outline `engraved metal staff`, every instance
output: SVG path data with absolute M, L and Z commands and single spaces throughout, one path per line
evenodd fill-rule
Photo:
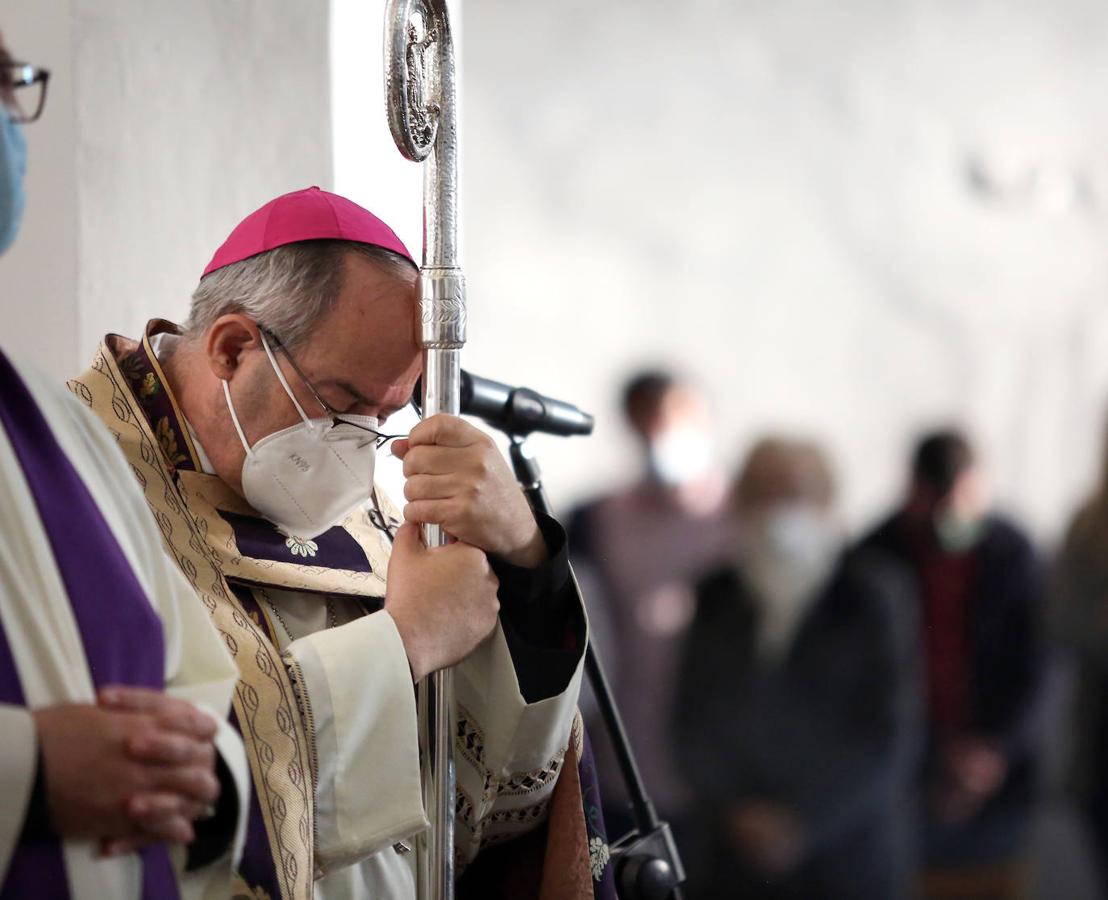
M 384 47 L 386 100 L 391 133 L 402 155 L 415 162 L 424 162 L 424 234 L 417 327 L 423 354 L 423 415 L 460 413 L 460 352 L 465 340 L 466 315 L 463 276 L 457 264 L 457 144 L 454 54 L 445 0 L 387 0 Z M 449 669 L 433 673 L 421 683 L 418 700 L 423 801 L 432 827 L 417 841 L 417 884 L 419 900 L 451 900 L 454 895 L 454 842 L 455 774 L 453 752 L 454 706 L 453 672 Z M 424 525 L 424 542 L 430 547 L 440 546 L 448 539 L 438 525 Z

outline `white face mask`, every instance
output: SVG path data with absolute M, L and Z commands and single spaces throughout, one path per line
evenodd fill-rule
M 823 514 L 805 504 L 781 504 L 749 524 L 741 552 L 741 561 L 748 576 L 767 601 L 786 605 L 799 602 L 819 587 L 830 572 L 841 546 L 841 540 L 835 527 Z
M 842 543 L 835 526 L 823 515 L 806 504 L 782 504 L 749 524 L 740 557 L 740 567 L 760 602 L 759 652 L 767 659 L 779 658 L 789 647 L 801 624 L 832 573 Z
M 377 437 L 357 427 L 334 422 L 331 416 L 309 418 L 296 399 L 263 334 L 262 341 L 270 363 L 282 386 L 299 413 L 302 422 L 266 436 L 250 447 L 235 412 L 227 381 L 223 381 L 224 394 L 233 423 L 246 453 L 242 471 L 242 491 L 250 505 L 287 535 L 310 539 L 329 529 L 359 504 L 369 499 L 372 489 Z M 345 420 L 376 432 L 379 424 L 377 417 L 344 415 Z
M 712 439 L 703 429 L 687 425 L 680 425 L 668 429 L 652 439 L 648 450 L 650 470 L 658 481 L 665 485 L 678 486 L 689 483 L 706 475 L 711 467 L 713 456 Z

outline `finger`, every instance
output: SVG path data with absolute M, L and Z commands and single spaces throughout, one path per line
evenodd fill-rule
M 423 445 L 430 445 L 459 448 L 468 446 L 484 438 L 484 433 L 459 417 L 440 413 L 423 420 L 411 430 L 408 440 L 411 448 Z
M 456 535 L 455 507 L 452 500 L 417 500 L 406 504 L 403 513 L 406 522 L 414 524 L 433 524 L 443 526 Z M 466 535 L 459 536 L 464 540 Z
M 112 685 L 102 688 L 98 693 L 98 701 L 100 705 L 121 711 L 149 713 L 160 717 L 182 715 L 198 712 L 192 704 L 161 691 L 124 685 Z
M 413 446 L 407 453 L 403 461 L 403 473 L 407 479 L 422 474 L 431 475 L 447 475 L 455 473 L 464 467 L 470 455 L 464 449 L 449 447 L 422 445 L 417 447 Z
M 157 820 L 176 815 L 183 815 L 185 804 L 190 803 L 188 799 L 177 793 L 168 791 L 150 791 L 132 795 L 125 802 L 125 812 L 131 820 L 141 825 L 148 820 Z
M 208 741 L 199 740 L 187 735 L 170 731 L 151 731 L 131 736 L 127 742 L 127 749 L 132 758 L 143 762 L 182 765 L 186 764 L 213 767 L 215 760 L 215 752 L 213 744 Z
M 177 700 L 175 704 L 158 716 L 157 721 L 161 728 L 176 732 L 201 742 L 210 742 L 218 733 L 218 722 L 210 715 L 186 701 Z
M 405 522 L 398 529 L 394 537 L 391 556 L 395 559 L 400 557 L 417 555 L 425 551 L 420 531 L 416 524 L 409 522 Z
M 209 814 L 213 808 L 211 804 L 205 804 L 173 792 L 157 791 L 149 791 L 136 794 L 126 800 L 125 809 L 129 820 L 140 828 L 145 828 L 147 823 L 161 820 L 171 816 L 180 816 L 189 821 L 194 821 Z
M 403 460 L 410 447 L 410 441 L 406 438 L 402 438 L 396 440 L 391 443 L 390 447 L 392 455 L 402 460 Z
M 447 499 L 455 495 L 459 489 L 457 477 L 450 475 L 433 475 L 419 474 L 407 479 L 404 488 L 404 496 L 408 501 L 425 500 Z
M 101 705 L 118 711 L 141 712 L 157 716 L 159 724 L 164 728 L 189 734 L 205 740 L 213 738 L 218 731 L 218 724 L 212 717 L 187 701 L 156 690 L 119 685 L 112 685 L 101 689 L 98 694 L 98 700 Z
M 111 685 L 101 688 L 98 692 L 98 704 L 112 708 L 136 712 L 149 712 L 160 713 L 165 709 L 167 699 L 172 702 L 176 698 L 169 698 L 161 691 L 124 685 Z
M 211 768 L 196 766 L 174 766 L 158 769 L 153 774 L 150 781 L 153 792 L 178 794 L 188 799 L 207 806 L 215 803 L 219 795 L 219 782 Z
M 139 836 L 130 840 L 140 844 L 158 842 L 168 842 L 184 844 L 190 844 L 195 838 L 195 832 L 191 820 L 184 815 L 171 813 L 161 816 L 153 816 L 145 817 L 136 820 L 140 830 Z

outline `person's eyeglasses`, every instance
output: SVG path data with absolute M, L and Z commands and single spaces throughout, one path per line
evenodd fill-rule
M 389 441 L 407 436 L 402 434 L 385 434 L 343 417 L 343 414 L 334 409 L 323 399 L 297 364 L 291 354 L 276 335 L 267 329 L 262 329 L 265 335 L 284 356 L 310 393 L 319 405 L 332 420 L 332 427 L 341 424 L 349 426 L 373 435 L 374 444 L 376 449 L 380 449 Z
M 9 110 L 12 121 L 19 124 L 27 124 L 35 121 L 41 116 L 45 103 L 50 72 L 46 69 L 22 62 L 8 61 L 0 61 L 0 96 Z

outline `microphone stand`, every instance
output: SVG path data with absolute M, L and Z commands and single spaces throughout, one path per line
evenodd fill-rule
M 681 900 L 680 885 L 685 881 L 685 873 L 668 823 L 659 820 L 645 787 L 606 676 L 590 641 L 586 649 L 585 668 L 629 794 L 634 829 L 611 846 L 617 889 L 622 900 Z M 511 442 L 510 456 L 516 478 L 535 513 L 551 516 L 550 505 L 542 484 L 539 464 L 526 445 L 526 435 L 504 430 Z M 579 595 L 580 589 L 571 566 L 570 576 Z

